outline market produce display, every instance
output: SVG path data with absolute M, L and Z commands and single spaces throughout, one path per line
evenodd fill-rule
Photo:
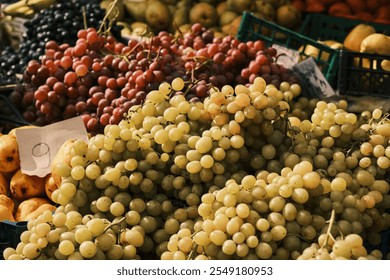
M 373 260 L 390 259 L 390 244 L 385 244 L 390 234 L 390 116 L 387 101 L 381 107 L 352 111 L 348 98 L 308 98 L 321 95 L 308 93 L 294 71 L 279 63 L 280 51 L 261 40 L 240 41 L 235 36 L 244 11 L 249 11 L 288 29 L 297 30 L 302 22 L 302 13 L 315 9 L 314 1 L 180 0 L 161 0 L 69 1 L 33 0 L 29 6 L 23 0 L 7 6 L 6 16 L 25 16 L 27 31 L 18 50 L 7 48 L 0 53 L 0 64 L 5 84 L 11 83 L 15 73 L 23 74 L 16 87 L 6 95 L 30 125 L 42 126 L 81 115 L 88 132 L 88 142 L 70 136 L 62 145 L 51 162 L 51 172 L 44 178 L 24 174 L 21 169 L 16 129 L 29 129 L 29 125 L 0 133 L 0 221 L 27 222 L 26 230 L 20 233 L 20 241 L 14 246 L 2 247 L 0 253 L 5 260 L 345 260 Z M 390 55 L 389 37 L 365 22 L 350 31 L 343 41 L 319 40 L 332 48 L 373 55 Z M 366 15 L 357 10 L 360 3 L 382 23 L 386 23 L 386 2 L 379 0 L 369 7 L 365 1 L 317 1 L 317 5 L 338 16 L 362 18 Z M 388 59 L 379 65 L 370 63 L 367 69 L 388 71 Z M 320 50 L 308 45 L 303 50 L 306 56 L 318 57 Z M 335 13 L 343 4 L 352 10 L 348 13 Z M 355 60 L 356 65 L 368 63 L 367 57 L 361 61 Z M 381 82 L 385 83 L 387 76 L 382 76 Z

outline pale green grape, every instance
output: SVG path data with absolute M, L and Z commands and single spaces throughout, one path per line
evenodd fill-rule
M 193 238 L 194 242 L 200 246 L 207 246 L 210 242 L 209 234 L 203 231 L 200 231 L 196 233 Z
M 118 168 L 109 168 L 104 174 L 104 178 L 109 181 L 113 182 L 120 179 L 121 174 L 121 170 Z
M 75 211 L 71 211 L 66 214 L 66 220 L 65 224 L 68 228 L 68 229 L 72 230 L 73 229 L 78 225 L 82 223 L 82 215 L 79 213 Z
M 129 230 L 125 232 L 125 237 L 124 237 L 127 243 L 136 247 L 139 247 L 143 245 L 144 243 L 144 237 L 139 231 L 135 230 Z
M 32 243 L 28 243 L 24 245 L 22 251 L 22 255 L 28 259 L 34 259 L 38 257 L 41 251 L 38 245 L 39 244 Z
M 6 261 L 7 260 L 13 255 L 16 255 L 17 254 L 15 249 L 11 247 L 8 247 L 4 249 L 3 252 L 3 257 Z
M 50 232 L 51 228 L 49 224 L 47 223 L 41 223 L 35 226 L 35 234 L 39 237 L 43 237 L 45 236 Z
M 67 256 L 71 255 L 74 252 L 75 248 L 74 244 L 69 240 L 63 240 L 59 243 L 58 248 L 58 250 L 62 255 Z
M 85 241 L 91 241 L 92 239 L 92 234 L 86 226 L 84 226 L 76 229 L 75 234 L 75 240 L 80 244 Z
M 62 183 L 59 189 L 60 190 L 60 194 L 66 198 L 73 198 L 76 193 L 77 188 L 76 187 L 74 184 L 70 183 Z
M 97 218 L 93 218 L 95 219 L 89 220 L 86 224 L 86 225 L 88 229 L 91 233 L 93 237 L 97 236 L 103 233 L 103 232 L 107 225 L 104 220 Z

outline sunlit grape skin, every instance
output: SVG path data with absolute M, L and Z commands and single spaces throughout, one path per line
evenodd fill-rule
M 315 105 L 313 120 L 301 119 L 292 113 L 280 110 L 286 106 L 286 97 L 280 89 L 268 84 L 259 76 L 250 86 L 223 87 L 221 91 L 215 88 L 202 102 L 188 102 L 184 96 L 173 94 L 166 98 L 173 85 L 163 81 L 155 95 L 146 95 L 143 103 L 130 107 L 126 118 L 117 124 L 106 124 L 103 134 L 95 134 L 84 146 L 80 141 L 70 148 L 70 160 L 55 167 L 63 176 L 59 190 L 62 198 L 52 220 L 55 227 L 47 233 L 48 245 L 44 247 L 40 257 L 63 259 L 83 258 L 98 259 L 130 258 L 193 259 L 201 258 L 216 259 L 338 259 L 381 258 L 379 251 L 367 252 L 358 236 L 367 234 L 369 242 L 380 242 L 379 230 L 388 227 L 387 209 L 389 185 L 376 157 L 387 157 L 388 137 L 378 134 L 368 125 L 333 103 L 319 102 Z M 29 233 L 22 236 L 30 244 L 38 244 L 38 236 L 47 232 L 48 226 L 38 226 L 41 220 L 29 222 Z M 346 134 L 356 141 L 368 141 L 350 148 L 343 140 Z M 8 258 L 17 258 L 26 245 L 23 241 L 16 253 L 7 250 Z M 364 169 L 359 165 L 360 159 L 370 156 L 371 164 Z M 337 121 L 342 133 L 330 135 L 330 129 Z M 85 154 L 91 160 L 84 165 L 77 165 L 78 158 Z M 299 92 L 298 86 L 283 84 L 284 89 L 293 87 Z M 327 233 L 329 219 L 333 228 Z M 28 245 L 26 252 L 37 245 Z M 335 239 L 325 238 L 330 233 Z M 343 125 L 349 126 L 344 132 Z

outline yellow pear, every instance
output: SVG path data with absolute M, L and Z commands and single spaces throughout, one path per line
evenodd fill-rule
M 132 21 L 138 21 L 145 22 L 145 19 L 146 9 L 148 6 L 148 1 L 137 1 L 129 0 L 131 1 L 125 0 L 124 3 L 125 10 L 126 10 L 128 15 L 134 20 Z
M 149 1 L 145 11 L 145 19 L 148 26 L 156 32 L 163 30 L 169 27 L 171 23 L 171 19 L 172 17 L 171 13 L 169 9 L 165 4 L 158 0 L 152 0 L 154 1 Z
M 219 25 L 222 26 L 229 24 L 237 17 L 238 17 L 238 14 L 233 11 L 225 11 L 219 18 Z
M 201 23 L 203 27 L 209 28 L 216 25 L 218 22 L 218 15 L 216 9 L 211 5 L 207 3 L 202 2 L 193 6 L 190 11 L 189 16 L 190 23 L 194 24 L 195 23 Z
M 188 24 L 189 22 L 189 14 L 191 7 L 189 6 L 182 6 L 184 7 L 179 7 L 174 11 L 176 12 L 172 13 L 173 17 L 172 21 L 172 25 L 171 27 L 175 29 L 178 26 L 180 26 L 184 24 Z
M 294 29 L 298 27 L 301 22 L 301 13 L 294 5 L 290 4 L 286 4 L 281 6 L 280 6 L 276 9 L 275 18 L 276 23 L 282 26 L 290 29 Z
M 255 3 L 255 8 L 256 12 L 262 14 L 266 20 L 268 20 L 272 21 L 275 17 L 275 15 L 276 11 L 274 6 L 269 1 L 265 0 L 256 0 Z
M 255 3 L 251 0 L 227 0 L 227 6 L 229 10 L 234 11 L 239 14 L 241 14 L 245 11 L 251 11 Z
M 347 35 L 344 40 L 343 44 L 345 48 L 351 51 L 360 52 L 360 50 L 361 42 L 368 36 L 375 33 L 375 30 L 373 26 L 366 24 L 361 23 L 355 26 Z
M 226 1 L 223 1 L 219 3 L 216 8 L 217 13 L 219 17 L 223 14 L 221 13 L 223 13 L 228 10 L 227 3 Z

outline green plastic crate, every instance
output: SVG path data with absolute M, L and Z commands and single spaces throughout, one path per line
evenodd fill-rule
M 339 59 L 339 51 L 331 48 L 317 41 L 306 36 L 288 29 L 266 20 L 258 18 L 249 12 L 244 12 L 242 18 L 237 34 L 237 38 L 242 41 L 249 41 L 262 40 L 269 46 L 275 43 L 294 50 L 299 51 L 302 59 L 305 59 L 309 56 L 305 54 L 306 47 L 310 45 L 316 47 L 319 51 L 318 57 L 314 58 L 315 62 L 319 67 L 327 80 L 333 87 L 337 81 L 337 69 L 339 65 L 338 61 Z
M 387 71 L 381 68 L 381 64 L 383 60 L 390 60 L 390 56 L 383 56 L 374 54 L 370 54 L 351 52 L 342 50 L 340 53 L 338 80 L 338 90 L 341 95 L 360 96 L 371 96 L 389 99 L 390 97 L 390 71 Z
M 2 91 L 0 85 L 0 133 L 7 133 L 12 129 L 20 126 L 27 125 L 31 125 L 31 124 L 27 122 L 17 108 L 12 103 L 9 98 L 9 95 L 10 91 Z
M 363 96 L 373 96 L 383 98 L 390 98 L 390 72 L 385 70 L 380 67 L 380 63 L 385 59 L 390 59 L 390 57 L 381 55 L 371 54 L 341 50 L 339 53 L 339 63 L 337 77 L 337 83 L 336 87 L 340 95 Z M 359 24 L 364 23 L 373 26 L 376 32 L 390 35 L 390 25 L 364 21 L 356 19 L 349 19 L 340 17 L 336 17 L 324 14 L 308 14 L 305 19 L 300 29 L 300 33 L 313 39 L 318 40 L 334 40 L 343 43 L 344 39 L 353 28 Z M 365 62 L 366 66 L 363 66 L 363 61 Z
M 373 22 L 366 22 L 362 20 L 345 18 L 332 16 L 324 14 L 307 14 L 299 30 L 299 33 L 304 35 L 315 40 L 334 40 L 342 43 L 349 32 L 356 26 L 361 23 L 365 23 L 374 27 L 376 32 L 390 35 L 390 25 L 377 23 Z

